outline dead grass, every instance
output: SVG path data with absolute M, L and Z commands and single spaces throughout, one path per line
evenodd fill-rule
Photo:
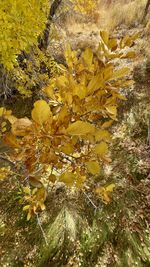
M 109 6 L 103 3 L 107 1 L 105 1 L 101 0 L 99 5 L 101 12 L 100 10 L 101 17 L 100 15 L 99 26 L 102 26 L 107 29 L 111 31 L 115 29 L 116 27 L 121 25 L 122 24 L 123 24 L 129 27 L 135 26 L 141 22 L 142 18 L 142 17 L 146 3 L 147 0 L 139 0 L 127 1 L 123 0 L 121 1 L 117 1 Z
M 150 35 L 150 15 L 146 25 L 145 31 L 147 35 Z
M 84 28 L 85 31 L 84 25 L 88 25 L 88 30 L 91 30 L 91 27 L 94 27 L 103 28 L 111 31 L 122 24 L 123 24 L 129 27 L 135 26 L 139 24 L 141 22 L 144 9 L 146 5 L 147 0 L 117 0 L 112 2 L 111 4 L 109 0 L 99 0 L 99 2 L 96 10 L 92 12 L 90 16 L 85 17 L 87 16 L 77 14 L 77 13 L 73 14 L 73 13 L 67 18 L 65 28 L 71 27 L 73 28 L 74 26 L 75 31 L 80 31 L 80 28 Z
M 81 50 L 88 46 L 95 50 L 99 42 L 99 31 L 102 29 L 107 30 L 112 33 L 117 27 L 122 25 L 121 29 L 125 29 L 126 31 L 133 28 L 138 30 L 142 29 L 143 33 L 148 37 L 150 34 L 150 14 L 146 17 L 144 32 L 143 29 L 143 25 L 140 26 L 147 0 L 115 0 L 111 2 L 110 0 L 98 0 L 97 9 L 87 16 L 71 10 L 64 14 L 64 16 L 60 16 L 58 28 L 61 35 L 61 49 L 60 54 L 62 54 L 62 50 L 64 46 L 64 44 L 69 43 L 71 44 L 72 48 L 76 50 L 80 49 Z M 147 50 L 147 43 L 141 44 L 141 48 L 146 46 L 146 50 L 144 47 L 144 51 Z M 53 49 L 53 46 L 52 50 L 58 51 L 58 48 Z M 60 42 L 58 42 L 58 46 L 60 46 Z M 141 38 L 141 43 L 143 42 Z

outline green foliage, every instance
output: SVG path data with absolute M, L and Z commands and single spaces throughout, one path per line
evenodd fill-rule
M 28 51 L 32 45 L 37 43 L 37 39 L 42 33 L 45 28 L 45 24 L 47 19 L 47 15 L 49 0 L 38 0 L 40 1 L 32 0 L 28 0 L 24 1 L 16 0 L 15 1 L 9 0 L 2 0 L 0 6 L 0 26 L 1 30 L 0 35 L 0 43 L 1 41 L 0 50 L 0 63 L 4 65 L 4 67 L 8 69 L 12 69 L 17 63 L 17 58 L 18 54 L 22 51 Z

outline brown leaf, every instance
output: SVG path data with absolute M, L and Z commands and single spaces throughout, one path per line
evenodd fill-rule
M 20 146 L 19 142 L 16 137 L 17 136 L 15 136 L 10 132 L 8 133 L 6 133 L 3 139 L 4 143 L 10 146 L 11 147 L 16 148 L 20 148 Z
M 12 125 L 12 126 L 11 130 L 13 135 L 18 136 L 24 136 L 28 134 L 30 132 L 32 123 L 28 118 L 20 118 L 22 119 L 17 119 Z

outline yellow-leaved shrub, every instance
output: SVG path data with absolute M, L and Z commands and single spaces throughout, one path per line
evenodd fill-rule
M 11 132 L 4 134 L 4 141 L 14 148 L 13 158 L 24 167 L 26 176 L 22 178 L 23 182 L 26 178 L 27 184 L 24 190 L 26 194 L 25 199 L 28 205 L 23 209 L 28 210 L 28 219 L 40 208 L 45 208 L 44 203 L 46 196 L 46 188 L 49 184 L 58 181 L 65 183 L 68 187 L 83 188 L 88 177 L 98 175 L 104 164 L 110 162 L 109 145 L 112 136 L 108 129 L 117 118 L 117 111 L 120 100 L 127 100 L 120 90 L 133 84 L 128 77 L 129 69 L 125 67 L 121 68 L 116 67 L 114 63 L 114 58 L 118 58 L 123 59 L 127 57 L 135 57 L 134 53 L 124 51 L 124 47 L 128 47 L 132 46 L 135 39 L 135 35 L 131 37 L 127 36 L 120 40 L 111 39 L 106 31 L 101 31 L 99 47 L 95 55 L 89 47 L 78 57 L 76 51 L 72 51 L 69 45 L 66 48 L 65 53 L 66 65 L 61 73 L 50 79 L 49 83 L 43 90 L 47 97 L 47 101 L 41 99 L 35 102 L 31 115 L 31 119 L 16 119 L 11 115 L 4 113 L 3 117 L 11 123 L 12 127 Z M 107 194 L 113 190 L 114 185 L 110 188 L 101 188 L 98 193 L 101 194 L 105 202 L 109 202 L 110 198 Z M 32 191 L 30 187 L 37 189 Z

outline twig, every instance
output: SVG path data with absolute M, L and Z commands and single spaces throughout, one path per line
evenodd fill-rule
M 148 121 L 148 131 L 147 142 L 149 146 L 150 144 L 150 118 Z
M 92 204 L 96 211 L 98 208 L 94 203 L 84 191 L 83 193 L 87 198 L 91 204 Z
M 15 165 L 15 163 L 7 158 L 0 155 L 0 159 L 4 160 L 8 162 L 14 167 Z
M 43 229 L 39 218 L 38 213 L 35 213 L 37 218 L 37 224 L 38 224 L 41 231 L 46 244 L 48 247 L 48 243 L 47 238 Z

